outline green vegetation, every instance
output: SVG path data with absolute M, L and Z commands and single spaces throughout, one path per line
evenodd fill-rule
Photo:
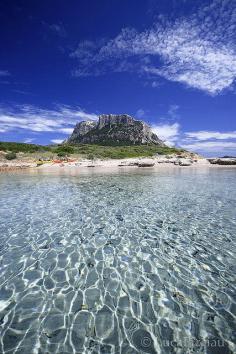
M 31 144 L 20 143 L 16 143 L 0 142 L 0 151 L 5 151 L 9 153 L 15 153 L 20 152 L 33 154 L 32 153 L 42 154 L 40 155 L 44 156 L 50 153 L 52 157 L 54 154 L 58 156 L 63 157 L 67 155 L 77 155 L 77 157 L 89 158 L 89 159 L 93 160 L 97 158 L 106 159 L 116 159 L 142 157 L 151 157 L 157 154 L 162 155 L 178 154 L 185 151 L 180 149 L 167 147 L 160 147 L 156 145 L 143 145 L 121 146 L 114 146 L 89 144 L 67 145 L 59 145 L 43 146 Z
M 68 154 L 64 152 L 58 152 L 57 155 L 59 157 L 64 157 L 68 156 Z
M 16 153 L 12 152 L 10 152 L 6 154 L 5 157 L 7 160 L 12 160 L 17 158 L 17 157 Z
M 0 151 L 4 151 L 15 152 L 15 153 L 20 152 L 31 153 L 41 151 L 46 151 L 50 150 L 50 147 L 48 146 L 43 146 L 32 144 L 21 143 L 11 142 L 0 142 Z
M 69 154 L 74 154 L 74 152 L 75 152 L 73 147 L 68 145 L 60 145 L 55 148 L 56 147 L 51 147 L 51 151 L 52 151 L 58 154 L 58 156 L 65 156 Z
M 93 161 L 95 158 L 94 154 L 89 153 L 87 156 L 88 159 Z
M 101 158 L 110 159 L 108 158 L 114 159 L 118 159 L 136 157 L 149 157 L 153 156 L 157 154 L 164 155 L 183 152 L 183 150 L 178 149 L 174 148 L 164 147 L 159 147 L 155 145 L 144 145 L 122 146 L 104 146 L 98 145 L 80 144 L 74 146 L 74 153 L 85 156 L 90 159 Z

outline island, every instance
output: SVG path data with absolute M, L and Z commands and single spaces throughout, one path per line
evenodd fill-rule
M 236 165 L 236 158 L 217 158 L 207 159 L 197 154 L 180 148 L 167 146 L 152 130 L 150 126 L 141 120 L 137 120 L 131 116 L 126 114 L 103 114 L 98 117 L 98 120 L 90 120 L 78 122 L 75 126 L 71 135 L 61 144 L 43 146 L 39 145 L 13 142 L 0 142 L 0 171 L 33 168 L 43 169 L 53 167 L 53 168 L 70 167 L 102 167 L 106 168 L 113 167 L 155 167 L 168 164 L 168 165 L 186 167 L 186 166 L 215 165 Z

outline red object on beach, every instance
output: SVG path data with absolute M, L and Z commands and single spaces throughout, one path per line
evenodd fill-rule
M 66 163 L 75 162 L 78 160 L 74 159 L 70 159 L 66 160 L 65 161 L 63 160 L 53 160 L 53 163 Z

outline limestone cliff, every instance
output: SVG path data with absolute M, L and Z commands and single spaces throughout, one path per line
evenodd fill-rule
M 72 134 L 65 142 L 71 144 L 75 144 L 79 143 L 88 144 L 117 145 L 130 145 L 153 144 L 161 146 L 166 146 L 157 136 L 145 122 L 137 120 L 127 114 L 119 115 L 108 114 L 108 115 L 103 114 L 99 116 L 98 121 L 84 121 L 80 122 L 76 125 Z

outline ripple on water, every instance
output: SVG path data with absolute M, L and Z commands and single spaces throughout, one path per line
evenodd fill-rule
M 236 254 L 236 221 L 235 217 L 236 195 L 235 185 L 236 175 L 234 169 L 197 171 L 183 169 L 177 174 L 144 172 L 136 174 L 98 175 L 73 177 L 61 176 L 0 175 L 0 190 L 2 203 L 0 210 L 0 328 L 1 332 L 0 345 L 1 353 L 152 353 L 218 353 L 222 354 L 236 352 L 235 328 L 236 302 L 235 294 L 236 282 L 235 274 Z

